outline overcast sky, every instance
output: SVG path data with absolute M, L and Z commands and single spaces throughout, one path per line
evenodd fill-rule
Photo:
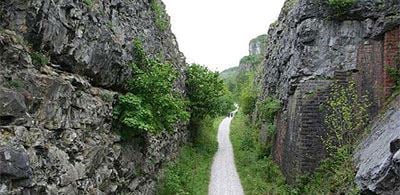
M 205 65 L 212 70 L 222 71 L 230 67 L 238 65 L 239 61 L 243 56 L 248 55 L 248 42 L 259 35 L 267 33 L 269 24 L 273 22 L 277 19 L 282 6 L 285 0 L 162 0 L 166 5 L 168 14 L 171 16 L 172 30 L 176 36 L 179 44 L 180 50 L 185 54 L 188 63 L 196 63 Z

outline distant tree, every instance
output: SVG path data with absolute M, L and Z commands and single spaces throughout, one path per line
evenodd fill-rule
M 187 84 L 189 103 L 189 108 L 191 112 L 191 120 L 199 120 L 203 119 L 206 115 L 215 116 L 228 113 L 233 107 L 233 101 L 228 91 L 225 87 L 223 81 L 219 78 L 219 74 L 217 72 L 213 72 L 209 70 L 205 67 L 197 64 L 192 64 L 188 69 L 187 80 Z

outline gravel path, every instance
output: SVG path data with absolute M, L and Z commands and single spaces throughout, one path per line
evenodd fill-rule
M 234 158 L 232 145 L 229 137 L 230 131 L 230 125 L 232 118 L 228 117 L 221 122 L 219 127 L 218 134 L 218 144 L 219 142 L 218 150 L 214 158 L 211 174 L 211 181 L 209 185 L 209 195 L 243 195 L 244 193 L 243 189 L 241 185 L 239 176 L 236 169 L 234 162 Z

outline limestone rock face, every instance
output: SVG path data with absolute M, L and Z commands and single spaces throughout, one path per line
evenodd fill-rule
M 0 194 L 154 194 L 160 171 L 166 163 L 176 155 L 179 147 L 187 138 L 186 126 L 179 124 L 173 132 L 163 132 L 157 135 L 145 135 L 134 140 L 124 141 L 112 126 L 112 118 L 113 106 L 117 97 L 124 89 L 124 83 L 131 73 L 126 64 L 133 60 L 133 40 L 137 38 L 141 40 L 147 54 L 171 62 L 180 74 L 174 89 L 185 94 L 184 80 L 185 62 L 183 55 L 179 51 L 174 37 L 169 28 L 160 28 L 156 23 L 156 13 L 152 10 L 151 1 L 146 0 L 132 1 L 115 0 L 83 1 L 58 0 L 54 1 L 40 0 L 31 1 L 1 1 L 0 6 L 0 167 Z
M 261 35 L 249 41 L 249 55 L 242 58 L 239 64 L 239 72 L 244 72 L 253 71 L 257 69 L 262 62 L 263 59 L 265 54 L 267 41 L 267 35 Z
M 372 132 L 368 138 L 361 144 L 355 156 L 357 164 L 358 170 L 356 178 L 356 181 L 362 189 L 364 191 L 369 191 L 381 194 L 400 194 L 400 149 L 399 145 L 400 135 L 400 95 L 389 106 L 385 113 L 376 120 L 372 125 Z
M 98 87 L 117 89 L 130 74 L 129 69 L 125 65 L 133 60 L 133 40 L 138 39 L 142 41 L 146 51 L 150 55 L 172 61 L 181 72 L 185 62 L 183 55 L 178 49 L 176 39 L 169 29 L 155 24 L 159 15 L 153 11 L 152 1 L 148 0 L 129 1 L 121 0 L 82 1 L 62 0 L 51 1 L 45 0 L 34 0 L 32 1 L 3 1 L 0 6 L 1 12 L 0 26 L 15 31 L 20 34 L 36 49 L 48 53 L 52 63 L 58 65 L 59 69 L 91 78 L 89 83 Z M 164 21 L 169 23 L 169 18 L 165 15 Z M 163 6 L 161 1 L 155 0 L 159 5 Z
M 358 0 L 356 4 L 338 12 L 331 8 L 326 1 L 300 0 L 287 0 L 277 22 L 271 25 L 267 37 L 265 57 L 259 79 L 262 92 L 258 100 L 262 100 L 268 97 L 274 97 L 280 99 L 283 103 L 283 108 L 276 118 L 277 132 L 273 154 L 275 160 L 281 167 L 289 182 L 293 182 L 298 175 L 314 171 L 319 164 L 320 160 L 326 156 L 321 137 L 326 134 L 322 114 L 318 107 L 329 94 L 330 85 L 335 81 L 347 82 L 351 79 L 355 80 L 359 94 L 368 96 L 372 105 L 369 111 L 371 118 L 377 115 L 393 88 L 393 82 L 388 76 L 385 66 L 396 67 L 395 59 L 399 50 L 400 38 L 400 2 L 393 0 L 376 1 L 372 0 Z
M 251 40 L 249 44 L 249 54 L 252 55 L 263 55 L 265 54 L 267 39 L 267 35 L 261 35 Z

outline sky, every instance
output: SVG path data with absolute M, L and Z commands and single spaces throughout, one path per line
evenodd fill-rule
M 266 34 L 268 30 L 268 26 L 278 18 L 282 6 L 285 0 L 162 0 L 166 4 L 167 12 L 171 17 L 172 32 L 176 35 L 180 50 L 185 54 L 188 63 L 196 63 L 204 65 L 214 71 L 222 71 L 230 67 L 237 66 L 242 57 L 248 55 L 248 45 L 250 40 L 262 34 Z

